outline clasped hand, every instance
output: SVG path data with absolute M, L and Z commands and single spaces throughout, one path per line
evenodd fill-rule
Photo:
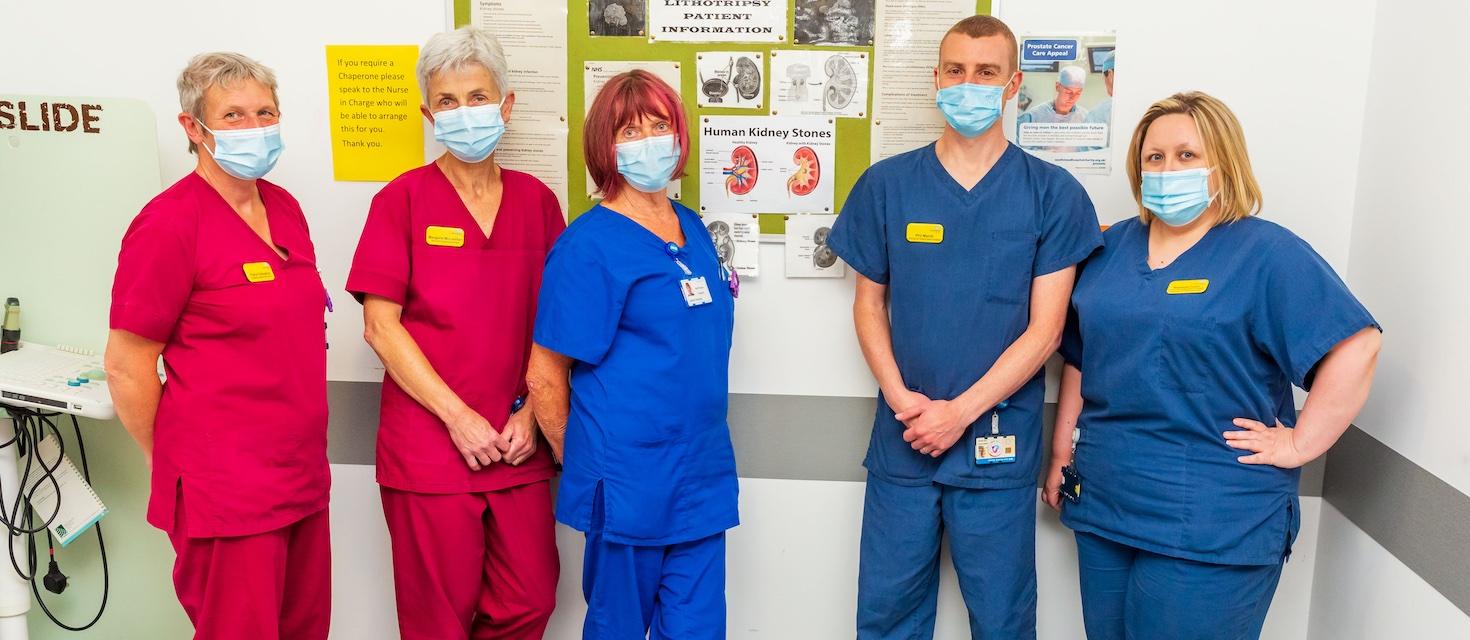
M 959 405 L 952 401 L 942 400 L 932 400 L 919 392 L 907 391 L 895 402 L 890 398 L 890 408 L 895 405 L 903 407 L 894 416 L 906 426 L 902 437 L 915 450 L 922 454 L 937 458 L 955 444 L 973 420 L 966 417 Z

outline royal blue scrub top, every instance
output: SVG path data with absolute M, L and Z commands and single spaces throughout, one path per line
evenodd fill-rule
M 1094 207 L 1080 184 L 1069 173 L 1010 144 L 986 176 L 968 192 L 945 171 L 932 144 L 876 163 L 858 179 L 835 224 L 828 243 L 855 271 L 888 288 L 892 349 L 906 386 L 933 399 L 953 399 L 978 381 L 1028 326 L 1032 279 L 1075 265 L 1102 243 Z M 1017 462 L 976 465 L 974 438 L 991 434 L 991 412 L 987 412 L 946 452 L 937 459 L 915 451 L 902 437 L 904 428 L 880 394 L 865 466 L 876 477 L 898 485 L 921 486 L 936 483 L 965 488 L 1015 488 L 1034 484 L 1039 473 L 1044 376 L 1040 371 L 1009 398 L 1008 407 L 1000 411 L 1000 434 L 1017 436 Z M 943 238 L 934 239 L 940 224 Z
M 713 302 L 688 307 L 680 285 L 687 277 L 663 241 L 633 220 L 599 205 L 576 219 L 558 239 L 547 258 L 533 339 L 538 345 L 572 358 L 570 410 L 556 513 L 558 520 L 583 532 L 600 532 L 607 541 L 631 545 L 668 545 L 707 537 L 737 525 L 737 476 L 727 421 L 728 363 L 733 325 L 733 299 L 708 233 L 696 213 L 674 201 L 686 242 L 676 256 L 697 277 L 704 277 Z
M 1237 462 L 1250 452 L 1229 447 L 1223 435 L 1238 417 L 1294 426 L 1296 416 L 1292 385 L 1308 388 L 1315 365 L 1338 343 L 1376 322 L 1329 266 L 1307 243 L 1279 225 L 1255 217 L 1217 226 L 1168 266 L 1152 271 L 1147 264 L 1148 227 L 1135 218 L 1116 224 L 1105 235 L 1105 247 L 1084 264 L 1073 294 L 1072 317 L 1062 343 L 1063 357 L 1081 371 L 1083 404 L 1074 464 L 1082 478 L 1081 501 L 1063 504 L 1062 521 L 1071 528 L 1159 554 L 1210 563 L 1246 565 L 1277 564 L 1288 554 L 1301 520 L 1297 498 L 1299 471 Z

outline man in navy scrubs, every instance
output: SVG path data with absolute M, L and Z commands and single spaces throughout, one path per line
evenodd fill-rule
M 832 232 L 829 245 L 859 274 L 853 314 L 864 355 L 881 389 L 866 465 L 868 474 L 862 534 L 857 629 L 859 639 L 932 637 L 937 599 L 941 532 L 947 532 L 974 638 L 1034 639 L 1036 631 L 1035 492 L 1042 447 L 1043 363 L 1059 344 L 1077 264 L 1101 244 L 1098 220 L 1088 196 L 1073 176 L 1008 144 L 997 122 L 1021 83 L 1015 36 L 1003 22 L 988 16 L 974 16 L 957 23 L 942 40 L 935 75 L 938 105 L 948 124 L 938 142 L 876 163 L 858 180 Z

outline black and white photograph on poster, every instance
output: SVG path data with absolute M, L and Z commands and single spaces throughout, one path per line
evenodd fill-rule
M 705 213 L 702 217 L 713 242 L 722 267 L 728 271 L 734 270 L 742 278 L 759 277 L 759 247 L 760 233 L 758 216 L 754 214 L 727 214 Z
M 1114 33 L 1072 34 L 1027 35 L 1020 40 L 1021 67 L 1025 75 L 1018 94 L 1015 126 L 1007 132 L 1017 145 L 1036 156 L 1080 174 L 1106 175 L 1111 172 L 1112 123 L 1111 119 L 1116 59 L 1116 37 Z
M 681 93 L 681 66 L 679 62 L 667 60 L 656 60 L 634 61 L 630 60 L 596 61 L 589 60 L 583 63 L 584 69 L 584 114 L 589 111 L 597 94 L 610 79 L 618 74 L 636 69 L 648 71 L 665 82 L 677 93 Z M 597 188 L 588 172 L 584 169 L 586 191 L 588 199 L 600 199 L 603 195 Z M 675 179 L 668 184 L 669 194 L 676 200 L 682 196 L 682 179 Z
M 730 213 L 833 213 L 834 192 L 832 171 L 835 154 L 835 118 L 806 116 L 705 116 L 698 119 L 699 135 L 700 211 Z
M 645 36 L 645 6 L 643 0 L 588 0 L 589 36 Z
M 845 51 L 780 50 L 771 52 L 771 115 L 797 115 L 863 118 L 867 116 L 869 55 L 865 52 Z
M 828 241 L 836 216 L 830 215 L 792 215 L 786 217 L 785 250 L 785 277 L 790 278 L 840 278 L 846 276 L 846 265 L 831 248 Z
M 720 52 L 711 51 L 696 53 L 696 64 L 699 91 L 696 105 L 703 107 L 750 109 L 761 109 L 765 107 L 764 82 L 764 55 L 759 52 Z
M 795 0 L 793 20 L 794 31 L 793 40 L 795 44 L 822 45 L 869 46 L 874 44 L 875 0 Z
M 727 42 L 784 43 L 786 37 L 787 15 L 791 0 L 648 0 L 649 42 Z

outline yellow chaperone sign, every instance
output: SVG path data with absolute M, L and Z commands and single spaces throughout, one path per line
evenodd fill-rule
M 337 181 L 389 181 L 405 171 L 424 164 L 423 131 L 419 109 L 421 98 L 415 70 L 418 54 L 417 45 L 326 45 L 330 122 L 334 177 Z

